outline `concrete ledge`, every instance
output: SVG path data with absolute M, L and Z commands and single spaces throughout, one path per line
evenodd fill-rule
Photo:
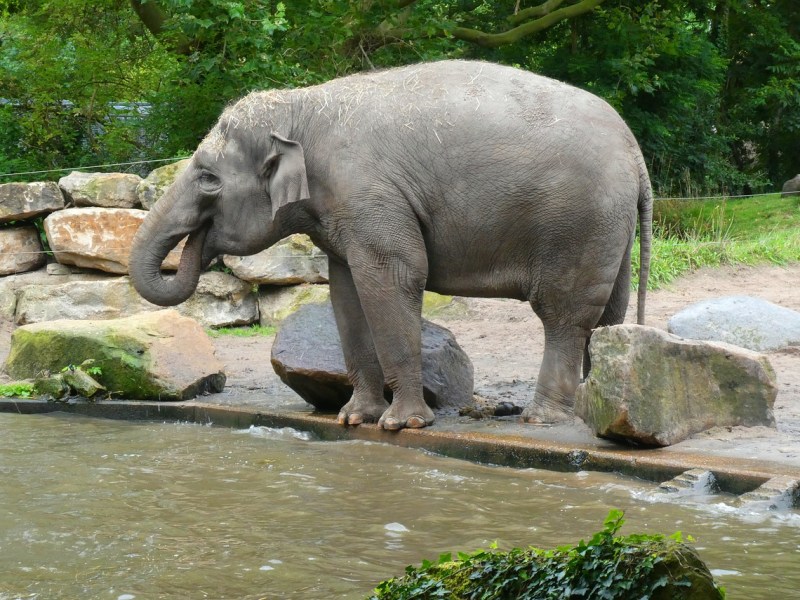
M 253 426 L 290 427 L 310 432 L 322 440 L 358 439 L 423 449 L 446 456 L 482 463 L 522 468 L 538 468 L 566 472 L 589 471 L 612 472 L 655 482 L 666 482 L 693 468 L 712 473 L 719 491 L 739 495 L 755 490 L 770 480 L 777 478 L 800 479 L 800 469 L 777 463 L 687 453 L 667 452 L 661 449 L 609 449 L 577 444 L 567 444 L 518 436 L 444 431 L 435 428 L 387 432 L 374 425 L 343 427 L 336 422 L 335 417 L 302 412 L 264 410 L 260 408 L 230 406 L 194 401 L 161 403 L 157 402 L 115 401 L 55 403 L 37 400 L 16 400 L 2 399 L 0 403 L 0 411 L 9 413 L 32 414 L 63 412 L 101 418 L 162 421 L 185 421 L 237 428 Z

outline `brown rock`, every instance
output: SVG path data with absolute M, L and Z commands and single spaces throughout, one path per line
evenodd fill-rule
M 38 229 L 31 226 L 0 229 L 0 275 L 6 275 L 24 272 L 39 268 L 47 261 L 40 241 Z
M 89 359 L 98 369 L 98 374 L 92 376 L 115 397 L 146 400 L 185 400 L 204 393 L 222 391 L 226 379 L 222 364 L 216 359 L 211 342 L 202 327 L 195 320 L 179 315 L 175 310 L 162 310 L 121 319 L 80 321 L 76 320 L 62 320 L 21 326 L 12 334 L 11 349 L 5 366 L 6 372 L 33 377 L 43 371 L 57 373 L 70 364 L 80 364 Z
M 777 392 L 775 373 L 765 355 L 727 344 L 686 340 L 655 328 L 632 325 L 618 325 L 593 332 L 589 349 L 592 367 L 586 382 L 580 385 L 576 397 L 575 411 L 599 436 L 647 446 L 664 446 L 676 443 L 695 433 L 717 426 L 775 426 L 772 410 Z
M 45 230 L 50 245 L 59 263 L 120 274 L 128 273 L 128 260 L 133 237 L 147 214 L 146 210 L 103 208 L 69 208 L 50 215 L 44 221 Z M 183 245 L 182 241 L 166 258 L 162 268 L 176 270 L 179 263 Z

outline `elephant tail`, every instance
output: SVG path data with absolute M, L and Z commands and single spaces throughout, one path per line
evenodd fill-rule
M 649 277 L 651 254 L 653 205 L 653 195 L 650 181 L 644 161 L 640 158 L 640 189 L 638 201 L 639 228 L 640 240 L 640 254 L 639 277 L 637 296 L 637 322 L 640 326 L 645 324 L 645 310 L 647 283 Z

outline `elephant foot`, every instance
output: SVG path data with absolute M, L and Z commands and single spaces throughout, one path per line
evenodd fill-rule
M 394 402 L 389 409 L 384 412 L 378 423 L 381 428 L 394 431 L 406 428 L 416 429 L 425 427 L 433 424 L 435 420 L 434 412 L 422 401 L 419 403 L 406 403 L 401 406 L 399 402 Z
M 554 424 L 571 422 L 575 419 L 573 410 L 547 404 L 543 405 L 538 403 L 534 403 L 526 408 L 522 413 L 521 418 L 523 422 L 534 424 Z
M 355 426 L 364 423 L 374 423 L 378 421 L 390 405 L 385 399 L 381 398 L 373 400 L 367 400 L 353 396 L 348 403 L 343 406 L 338 415 L 337 420 L 340 425 L 350 425 Z

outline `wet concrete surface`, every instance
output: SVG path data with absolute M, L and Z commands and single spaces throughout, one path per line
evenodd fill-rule
M 792 452 L 775 452 L 767 461 L 760 454 L 764 440 L 756 433 L 751 432 L 751 439 L 717 440 L 710 436 L 695 438 L 667 448 L 634 448 L 594 437 L 583 423 L 576 419 L 574 423 L 551 426 L 540 426 L 521 423 L 516 416 L 482 420 L 454 415 L 439 415 L 434 427 L 396 432 L 383 431 L 373 424 L 342 428 L 336 421 L 335 415 L 317 413 L 289 389 L 269 384 L 269 390 L 228 389 L 224 392 L 191 401 L 166 403 L 108 400 L 95 402 L 79 401 L 56 403 L 37 400 L 1 400 L 0 412 L 33 413 L 61 411 L 105 418 L 186 421 L 238 428 L 253 426 L 290 427 L 311 432 L 321 440 L 359 439 L 420 449 L 448 456 L 477 462 L 523 468 L 541 468 L 559 471 L 593 471 L 612 472 L 656 482 L 665 482 L 691 469 L 707 470 L 713 473 L 720 491 L 739 495 L 751 492 L 772 480 L 800 481 L 800 458 Z M 764 429 L 762 433 L 773 444 L 776 431 Z

